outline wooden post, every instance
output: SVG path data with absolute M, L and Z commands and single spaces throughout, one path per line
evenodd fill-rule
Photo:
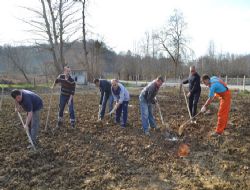
M 0 104 L 0 112 L 2 109 L 2 104 L 3 100 L 4 88 L 2 86 L 2 90 Z
M 245 82 L 246 78 L 244 74 L 243 83 L 243 92 L 245 92 Z
M 239 79 L 237 75 L 237 87 L 239 84 Z
M 228 84 L 228 79 L 227 74 L 225 78 L 225 83 Z

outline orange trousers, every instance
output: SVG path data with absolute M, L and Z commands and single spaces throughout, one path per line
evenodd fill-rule
M 220 134 L 223 133 L 224 129 L 226 128 L 229 116 L 230 107 L 231 103 L 231 94 L 229 90 L 225 91 L 227 92 L 219 93 L 215 93 L 215 96 L 219 98 L 220 102 L 220 104 L 218 112 L 218 118 L 216 132 Z

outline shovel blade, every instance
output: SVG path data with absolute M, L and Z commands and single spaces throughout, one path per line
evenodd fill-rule
M 184 125 L 182 125 L 179 127 L 178 134 L 181 136 L 183 133 L 184 129 Z

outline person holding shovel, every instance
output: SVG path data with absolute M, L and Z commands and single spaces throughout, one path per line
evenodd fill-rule
M 116 79 L 112 79 L 111 82 L 111 90 L 113 98 L 116 103 L 114 107 L 110 113 L 108 114 L 110 115 L 114 113 L 115 111 L 115 120 L 117 124 L 121 124 L 121 127 L 124 128 L 126 127 L 128 114 L 128 105 L 130 98 L 129 93 L 125 87 Z M 121 114 L 122 116 L 122 120 L 120 123 Z
M 99 109 L 98 118 L 99 121 L 103 119 L 105 114 L 105 112 L 107 101 L 109 101 L 109 112 L 111 112 L 113 107 L 113 98 L 111 90 L 111 82 L 107 80 L 101 79 L 94 79 L 94 81 L 93 81 L 97 88 L 98 87 L 99 87 L 101 94 L 99 105 Z
M 142 125 L 145 135 L 150 135 L 148 126 L 150 125 L 151 128 L 156 129 L 157 127 L 153 114 L 152 108 L 152 104 L 155 104 L 156 102 L 156 98 L 155 100 L 156 94 L 157 94 L 159 89 L 162 85 L 164 81 L 163 77 L 159 76 L 145 87 L 143 89 L 140 94 L 139 98 L 141 115 Z
M 229 116 L 230 107 L 231 101 L 231 94 L 229 89 L 228 88 L 226 83 L 219 78 L 215 76 L 211 77 L 211 78 L 206 74 L 202 76 L 202 81 L 205 85 L 209 87 L 209 97 L 206 102 L 201 109 L 202 110 L 200 111 L 204 113 L 209 105 L 215 98 L 219 98 L 220 102 L 220 104 L 217 117 L 218 115 L 217 127 L 213 133 L 212 132 L 211 137 L 216 137 L 220 136 L 223 132 L 227 125 L 228 120 Z
M 66 103 L 69 107 L 70 119 L 71 127 L 74 128 L 75 128 L 75 117 L 73 101 L 73 97 L 75 93 L 75 89 L 76 85 L 74 80 L 70 75 L 71 70 L 69 66 L 65 66 L 64 69 L 64 73 L 59 75 L 55 81 L 54 85 L 58 84 L 59 83 L 61 84 L 61 88 L 59 104 L 59 109 L 58 120 L 56 128 L 59 128 L 63 123 L 63 114 Z M 53 85 L 52 89 L 54 87 Z
M 38 142 L 37 138 L 40 125 L 40 121 L 39 114 L 40 116 L 40 111 L 43 107 L 43 102 L 41 98 L 36 94 L 30 91 L 26 90 L 21 90 L 13 89 L 11 93 L 12 98 L 15 99 L 15 111 L 19 112 L 21 106 L 24 111 L 27 112 L 26 122 L 24 122 L 24 126 L 25 130 L 29 129 L 28 130 L 33 143 L 35 146 L 39 143 Z M 32 146 L 30 145 L 26 148 L 32 148 Z
M 190 74 L 188 78 L 188 79 L 182 81 L 181 88 L 182 86 L 182 84 L 189 84 L 189 92 L 187 93 L 188 101 L 188 107 L 192 118 L 193 117 L 196 115 L 197 111 L 197 105 L 200 97 L 201 91 L 200 80 L 200 76 L 196 71 L 195 66 L 191 66 L 190 69 Z M 191 120 L 191 123 L 196 123 L 195 119 Z M 185 91 L 184 92 L 185 94 Z

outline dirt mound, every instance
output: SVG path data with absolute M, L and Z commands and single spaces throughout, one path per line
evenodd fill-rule
M 97 123 L 98 99 L 96 92 L 86 92 L 75 95 L 75 104 L 77 123 L 76 129 L 71 129 L 69 123 L 69 115 L 65 112 L 65 122 L 64 127 L 57 131 L 52 130 L 55 126 L 57 117 L 58 95 L 53 96 L 49 127 L 48 132 L 44 130 L 49 99 L 49 95 L 43 95 L 45 107 L 41 115 L 41 129 L 39 139 L 40 147 L 37 153 L 26 149 L 28 142 L 14 109 L 13 100 L 5 98 L 3 104 L 3 109 L 0 113 L 0 142 L 1 146 L 0 163 L 0 189 L 133 189 L 243 189 L 250 189 L 249 167 L 250 163 L 250 129 L 250 120 L 249 116 L 250 108 L 249 97 L 234 97 L 233 106 L 238 108 L 231 113 L 230 124 L 223 137 L 216 139 L 209 138 L 209 134 L 216 124 L 216 105 L 211 114 L 205 117 L 201 115 L 198 119 L 197 125 L 188 124 L 184 131 L 184 135 L 179 141 L 173 142 L 165 140 L 163 127 L 160 131 L 152 131 L 150 137 L 144 136 L 141 129 L 138 96 L 133 96 L 129 106 L 129 124 L 125 130 L 114 124 L 112 119 L 107 118 L 101 123 Z M 167 91 L 160 94 L 159 99 L 164 119 L 176 133 L 181 124 L 188 119 L 185 102 L 177 99 L 177 91 Z M 184 143 L 189 145 L 189 155 L 181 159 L 178 155 L 179 146 Z M 160 118 L 157 113 L 157 123 L 160 123 Z M 205 95 L 201 102 L 205 101 Z

